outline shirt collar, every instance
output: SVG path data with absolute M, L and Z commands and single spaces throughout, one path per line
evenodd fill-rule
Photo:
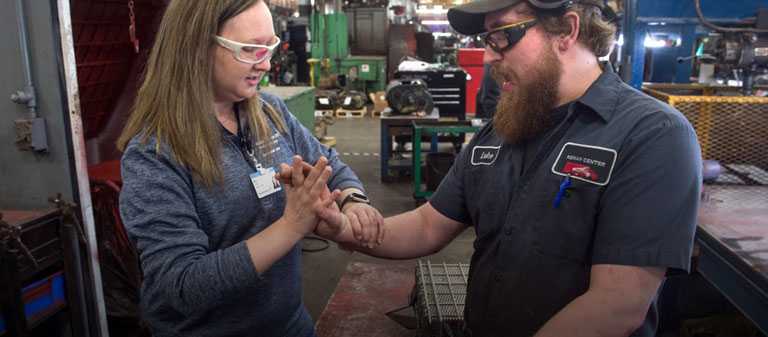
M 618 102 L 618 92 L 621 86 L 622 81 L 614 71 L 609 63 L 605 63 L 603 72 L 595 82 L 593 82 L 583 96 L 576 101 L 588 107 L 598 115 L 606 122 L 610 120 L 614 113 Z

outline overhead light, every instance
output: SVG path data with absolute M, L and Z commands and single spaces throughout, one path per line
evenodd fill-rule
M 421 14 L 446 14 L 448 10 L 448 9 L 444 8 L 440 5 L 436 5 L 431 7 L 421 5 L 416 9 L 416 13 Z
M 449 21 L 447 20 L 424 20 L 420 22 L 422 23 L 420 24 L 427 25 L 449 25 Z
M 666 41 L 662 40 L 656 39 L 650 36 L 646 36 L 646 37 L 644 41 L 644 46 L 647 48 L 659 48 L 666 47 L 667 45 Z

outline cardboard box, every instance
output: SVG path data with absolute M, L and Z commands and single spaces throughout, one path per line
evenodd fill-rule
M 386 91 L 378 91 L 369 93 L 369 96 L 373 104 L 372 112 L 375 114 L 379 114 L 389 106 L 386 100 Z

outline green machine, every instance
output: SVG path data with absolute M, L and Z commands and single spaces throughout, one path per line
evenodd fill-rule
M 386 57 L 382 56 L 350 56 L 341 62 L 342 73 L 346 74 L 348 78 L 355 83 L 359 83 L 364 86 L 366 92 L 384 91 L 386 86 Z
M 328 87 L 337 85 L 333 79 L 338 75 L 345 75 L 347 80 L 346 88 L 368 92 L 381 91 L 385 90 L 386 82 L 386 56 L 349 56 L 348 33 L 348 19 L 345 13 L 337 13 L 325 14 L 313 12 L 310 17 L 310 27 L 312 38 L 311 42 L 312 70 L 313 85 L 320 87 Z
M 303 125 L 310 130 L 313 130 L 315 122 L 314 108 L 315 92 L 315 88 L 302 86 L 270 86 L 261 88 L 260 91 L 272 94 L 281 98 L 286 104 L 289 110 L 299 121 Z

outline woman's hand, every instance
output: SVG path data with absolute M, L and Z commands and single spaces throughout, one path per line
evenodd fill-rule
M 362 246 L 371 248 L 382 243 L 385 233 L 383 218 L 378 210 L 366 204 L 356 203 L 350 203 L 346 205 L 344 211 L 340 210 L 335 202 L 328 202 L 339 198 L 338 190 L 332 193 L 326 188 L 321 195 L 322 204 L 329 206 L 324 209 L 318 210 L 319 221 L 314 234 L 347 246 Z M 295 163 L 291 166 L 286 165 L 282 166 L 278 178 L 284 186 L 289 186 L 295 183 L 294 175 L 298 172 L 307 177 L 313 168 L 309 163 L 303 162 L 299 164 Z
M 330 192 L 327 187 L 327 182 L 332 172 L 325 157 L 321 157 L 305 176 L 303 167 L 304 163 L 300 156 L 294 156 L 292 165 L 281 164 L 280 180 L 285 180 L 284 172 L 290 171 L 291 182 L 283 185 L 286 192 L 286 206 L 282 217 L 284 221 L 294 233 L 303 236 L 314 231 L 319 220 L 318 213 L 335 205 L 334 201 L 339 195 L 339 191 Z

